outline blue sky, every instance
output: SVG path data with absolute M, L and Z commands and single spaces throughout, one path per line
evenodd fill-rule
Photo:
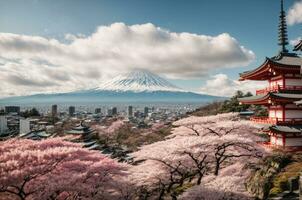
M 174 83 L 182 87 L 195 90 L 205 84 L 206 80 L 213 75 L 221 73 L 234 80 L 238 79 L 238 73 L 258 66 L 264 60 L 265 56 L 273 56 L 278 52 L 277 39 L 278 16 L 280 11 L 280 1 L 276 0 L 194 0 L 187 1 L 181 0 L 148 0 L 112 0 L 108 1 L 98 0 L 55 0 L 0 0 L 0 32 L 27 35 L 39 36 L 64 40 L 64 35 L 68 33 L 90 35 L 95 32 L 98 26 L 108 26 L 113 23 L 118 22 L 122 22 L 128 25 L 151 23 L 158 27 L 166 29 L 172 32 L 187 32 L 202 35 L 216 36 L 222 33 L 227 33 L 238 41 L 242 45 L 246 48 L 253 51 L 257 58 L 250 64 L 244 67 L 211 69 L 206 76 L 197 77 L 187 80 L 170 80 Z M 289 39 L 294 40 L 302 34 L 301 25 L 297 24 L 288 27 Z M 286 11 L 297 1 L 291 0 L 285 0 L 285 9 Z

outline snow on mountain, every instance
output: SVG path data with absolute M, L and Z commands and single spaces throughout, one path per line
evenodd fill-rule
M 185 91 L 174 85 L 157 75 L 145 70 L 136 70 L 123 75 L 120 75 L 107 82 L 102 83 L 94 90 L 101 91 L 132 91 L 134 92 L 163 91 L 186 92 Z
M 133 71 L 127 74 L 121 75 L 114 78 L 110 81 L 102 83 L 98 87 L 91 89 L 74 91 L 72 92 L 48 94 L 40 94 L 25 96 L 11 97 L 0 99 L 0 104 L 34 104 L 39 103 L 50 104 L 55 103 L 59 104 L 90 103 L 100 103 L 102 102 L 107 103 L 120 102 L 124 103 L 128 102 L 160 102 L 190 103 L 195 102 L 201 103 L 210 102 L 214 100 L 220 100 L 223 98 L 200 94 L 192 92 L 186 91 L 170 83 L 166 80 L 150 72 L 141 70 L 139 71 Z

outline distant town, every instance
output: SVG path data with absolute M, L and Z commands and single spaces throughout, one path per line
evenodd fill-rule
M 188 112 L 193 111 L 196 107 L 196 105 L 168 105 L 159 107 L 137 106 L 115 106 L 111 107 L 107 106 L 101 106 L 97 107 L 93 106 L 62 106 L 54 104 L 55 105 L 33 107 L 9 106 L 2 106 L 0 118 L 0 140 L 6 140 L 15 137 L 20 138 L 37 140 L 59 136 L 82 136 L 79 142 L 83 142 L 84 146 L 90 149 L 95 149 L 104 150 L 102 146 L 92 139 L 100 132 L 100 126 L 102 130 L 106 130 L 110 128 L 114 122 L 118 121 L 125 125 L 133 131 L 138 130 L 148 130 L 155 126 L 159 127 L 170 126 L 171 123 L 184 116 Z M 98 132 L 94 130 L 98 128 Z
M 184 106 L 170 105 L 170 107 L 162 107 L 164 108 L 156 107 L 134 107 L 130 105 L 127 107 L 96 107 L 92 113 L 92 107 L 86 106 L 78 106 L 80 107 L 72 106 L 67 107 L 65 106 L 61 107 L 55 104 L 48 107 L 38 108 L 28 108 L 22 110 L 20 106 L 5 106 L 0 110 L 1 116 L 0 115 L 1 125 L 1 137 L 10 136 L 16 136 L 27 137 L 35 133 L 42 132 L 48 135 L 56 134 L 58 130 L 65 132 L 67 130 L 61 130 L 62 126 L 67 123 L 75 124 L 81 122 L 85 123 L 86 125 L 105 124 L 108 120 L 117 119 L 121 119 L 125 122 L 131 124 L 133 128 L 147 128 L 152 126 L 153 124 L 160 123 L 168 124 L 182 117 L 188 112 L 192 111 L 197 107 L 192 105 Z

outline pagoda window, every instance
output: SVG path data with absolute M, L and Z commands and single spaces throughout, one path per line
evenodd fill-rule
M 270 108 L 269 113 L 269 118 L 275 118 L 282 119 L 283 117 L 283 110 L 281 109 L 273 109 L 271 110 Z
M 276 137 L 272 137 L 275 138 L 274 144 L 279 146 L 283 146 L 283 139 L 281 135 L 280 137 L 274 136 Z
M 277 137 L 273 136 L 271 136 L 270 141 L 271 144 L 276 145 L 277 141 Z
M 283 80 L 281 79 L 279 80 L 274 80 L 270 81 L 270 87 L 274 87 L 283 86 Z
M 275 118 L 276 116 L 276 110 L 269 110 L 269 118 Z
M 275 110 L 276 114 L 276 118 L 281 119 L 283 118 L 283 111 L 281 110 Z

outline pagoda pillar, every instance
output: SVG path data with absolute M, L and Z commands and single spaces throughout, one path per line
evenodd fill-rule
M 286 118 L 285 113 L 285 104 L 282 104 L 282 121 L 284 122 Z
M 282 134 L 282 144 L 283 148 L 285 148 L 286 142 L 286 138 L 285 134 Z

